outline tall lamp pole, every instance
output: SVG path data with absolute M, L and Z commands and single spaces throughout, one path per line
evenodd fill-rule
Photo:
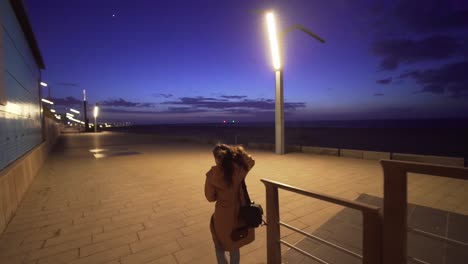
M 97 130 L 97 120 L 99 109 L 99 108 L 96 104 L 94 107 L 94 114 L 93 112 L 94 118 L 94 131 L 96 134 Z
M 284 137 L 284 104 L 283 81 L 283 71 L 281 66 L 280 57 L 278 38 L 275 19 L 274 14 L 271 12 L 266 15 L 268 31 L 269 39 L 271 50 L 273 62 L 273 66 L 275 73 L 275 150 L 276 154 L 285 154 Z
M 281 155 L 285 153 L 284 126 L 284 101 L 283 68 L 281 64 L 280 44 L 282 44 L 284 36 L 291 31 L 295 29 L 301 30 L 305 33 L 323 43 L 325 42 L 323 39 L 310 31 L 303 26 L 299 24 L 294 25 L 288 28 L 284 32 L 278 33 L 277 31 L 275 17 L 273 12 L 268 12 L 266 15 L 267 26 L 270 45 L 274 70 L 275 72 L 275 153 Z
M 86 91 L 87 90 L 83 89 L 83 97 L 84 113 L 84 120 L 83 120 L 85 124 L 85 132 L 88 131 L 89 127 L 89 121 L 87 117 L 87 106 L 86 95 Z

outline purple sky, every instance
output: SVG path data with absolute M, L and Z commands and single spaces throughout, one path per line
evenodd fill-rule
M 42 76 L 51 87 L 52 96 L 58 106 L 71 107 L 81 100 L 81 89 L 87 88 L 88 103 L 99 103 L 103 110 L 101 118 L 107 121 L 130 121 L 136 123 L 220 122 L 225 119 L 243 121 L 274 121 L 274 76 L 265 29 L 264 18 L 258 10 L 270 9 L 276 11 L 283 29 L 295 24 L 301 24 L 325 39 L 326 43 L 322 44 L 297 30 L 286 34 L 284 52 L 285 61 L 284 78 L 286 121 L 311 120 L 413 118 L 468 117 L 468 3 L 462 0 L 418 1 L 383 1 L 307 0 L 269 1 L 253 0 L 220 1 L 213 0 L 179 1 L 54 0 L 25 0 L 26 5 L 46 66 Z

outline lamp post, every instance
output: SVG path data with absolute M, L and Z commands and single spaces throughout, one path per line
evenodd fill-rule
M 276 154 L 285 154 L 284 139 L 284 104 L 283 81 L 283 71 L 281 66 L 279 50 L 279 45 L 274 14 L 270 11 L 266 16 L 267 22 L 268 32 L 273 62 L 273 66 L 275 73 L 275 150 Z
M 87 106 L 86 95 L 86 91 L 87 90 L 83 89 L 83 98 L 84 112 L 83 110 L 84 114 L 84 118 L 83 122 L 84 120 L 85 130 L 83 131 L 87 132 L 89 128 L 88 129 L 89 123 L 89 121 L 87 117 Z
M 303 26 L 299 24 L 294 25 L 288 28 L 283 32 L 278 33 L 277 31 L 275 17 L 273 12 L 268 12 L 266 15 L 267 26 L 270 45 L 274 70 L 275 72 L 275 153 L 281 155 L 285 153 L 284 132 L 284 106 L 283 69 L 281 62 L 280 46 L 283 42 L 284 36 L 291 31 L 295 29 L 301 30 L 305 33 L 323 43 L 325 42 L 323 39 L 310 31 Z
M 97 120 L 99 109 L 99 108 L 96 104 L 94 107 L 94 114 L 93 112 L 94 118 L 94 131 L 96 134 L 97 130 Z

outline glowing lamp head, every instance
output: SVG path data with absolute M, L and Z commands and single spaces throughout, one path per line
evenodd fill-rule
M 40 82 L 40 85 L 44 87 L 47 87 L 48 86 L 47 83 L 43 82 Z
M 55 103 L 51 101 L 43 98 L 42 97 L 41 101 L 46 103 L 49 104 L 53 105 Z
M 93 112 L 94 118 L 97 118 L 99 110 L 99 108 L 100 107 L 96 106 L 94 108 L 94 114 Z
M 281 69 L 280 55 L 279 50 L 279 46 L 277 32 L 275 18 L 273 12 L 268 12 L 266 15 L 267 24 L 268 32 L 269 39 L 272 56 L 274 70 L 276 71 Z

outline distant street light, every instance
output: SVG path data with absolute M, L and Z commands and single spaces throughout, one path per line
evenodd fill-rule
M 84 122 L 80 120 L 76 119 L 71 116 L 67 115 L 67 117 L 66 115 L 67 119 L 71 120 L 77 123 L 84 124 Z
M 54 103 L 53 102 L 43 98 L 42 97 L 41 101 L 46 103 L 49 104 L 53 105 Z
M 44 87 L 47 87 L 48 89 L 48 97 L 50 100 L 51 96 L 51 87 L 49 87 L 47 83 L 43 82 L 40 82 L 40 85 Z
M 70 111 L 76 113 L 76 114 L 80 114 L 81 113 L 77 110 L 70 108 Z
M 96 105 L 95 104 L 94 111 L 94 124 L 95 122 L 94 126 L 95 134 L 97 131 L 97 120 L 99 109 L 100 108 Z
M 294 25 L 286 29 L 285 31 L 278 33 L 276 25 L 275 17 L 273 12 L 268 12 L 266 15 L 267 26 L 270 45 L 274 70 L 275 72 L 275 86 L 276 88 L 275 95 L 275 150 L 276 154 L 285 154 L 284 133 L 284 109 L 283 74 L 283 69 L 281 63 L 281 47 L 285 35 L 295 29 L 299 29 L 305 33 L 323 43 L 325 42 L 323 39 L 303 26 L 299 24 Z

